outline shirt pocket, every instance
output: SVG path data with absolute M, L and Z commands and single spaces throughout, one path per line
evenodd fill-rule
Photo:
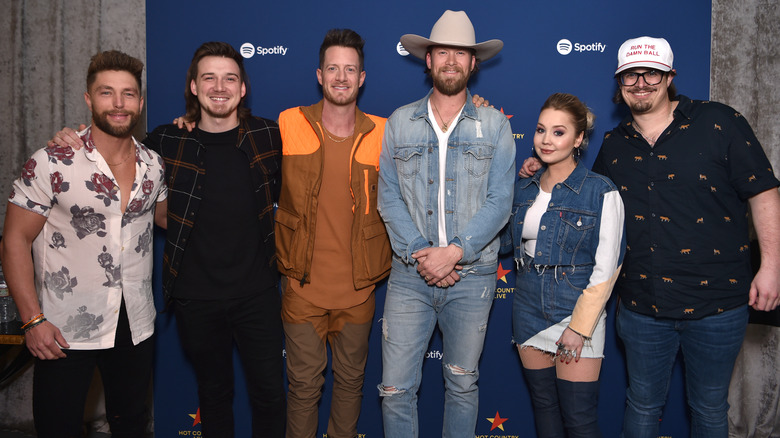
M 569 253 L 573 253 L 579 249 L 585 242 L 588 242 L 593 235 L 597 220 L 596 216 L 581 212 L 567 211 L 560 211 L 561 224 L 558 235 L 557 243 L 564 252 Z
M 200 187 L 197 187 L 198 179 L 200 176 L 195 168 L 186 168 L 182 166 L 174 166 L 166 163 L 167 168 L 166 175 L 167 184 L 169 189 L 175 192 L 188 193 L 193 193 L 200 192 Z
M 394 151 L 394 158 L 399 174 L 404 177 L 413 177 L 420 173 L 423 150 L 423 146 L 398 146 Z
M 469 145 L 464 148 L 464 166 L 470 175 L 480 177 L 488 173 L 491 165 L 495 147 L 486 144 L 484 145 Z

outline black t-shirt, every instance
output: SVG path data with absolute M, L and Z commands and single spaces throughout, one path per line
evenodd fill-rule
M 237 128 L 221 133 L 209 133 L 198 129 L 196 134 L 204 149 L 205 174 L 203 195 L 194 225 L 185 249 L 180 270 L 173 294 L 174 298 L 201 299 L 218 299 L 242 297 L 273 286 L 276 280 L 265 266 L 268 262 L 260 244 L 261 238 L 257 201 L 252 190 L 252 183 L 248 158 L 245 153 L 236 147 L 238 132 Z

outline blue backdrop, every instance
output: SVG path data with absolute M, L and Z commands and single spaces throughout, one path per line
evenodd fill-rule
M 617 124 L 627 110 L 612 104 L 617 49 L 625 39 L 645 35 L 666 37 L 675 52 L 676 83 L 680 93 L 705 100 L 709 95 L 711 1 L 682 2 L 667 0 L 644 3 L 595 0 L 584 2 L 562 1 L 410 1 L 348 3 L 340 2 L 257 2 L 188 0 L 147 1 L 147 92 L 148 126 L 154 127 L 184 113 L 185 74 L 193 53 L 203 41 L 224 40 L 246 54 L 245 64 L 252 84 L 249 105 L 255 114 L 275 120 L 283 109 L 317 102 L 321 96 L 315 74 L 319 46 L 326 31 L 337 27 L 354 29 L 365 38 L 365 67 L 368 74 L 357 104 L 363 111 L 386 117 L 397 107 L 422 97 L 430 87 L 419 59 L 398 54 L 399 36 L 409 32 L 427 37 L 433 24 L 446 9 L 466 10 L 475 26 L 478 41 L 496 38 L 504 40 L 504 49 L 497 57 L 482 64 L 480 72 L 469 82 L 471 91 L 484 96 L 511 119 L 519 163 L 529 156 L 539 108 L 550 93 L 561 91 L 578 95 L 597 114 L 596 129 L 584 161 L 591 166 L 604 132 Z M 511 335 L 511 302 L 514 289 L 514 262 L 504 258 L 497 279 L 497 290 L 480 367 L 480 403 L 476 437 L 535 437 L 530 403 Z M 159 315 L 155 377 L 155 431 L 158 438 L 201 436 L 195 379 L 179 345 L 172 313 Z M 599 420 L 605 437 L 618 437 L 624 408 L 626 379 L 622 351 L 614 333 L 614 298 L 608 308 L 606 359 L 602 368 Z M 384 283 L 377 290 L 377 308 L 366 373 L 363 408 L 358 428 L 361 437 L 382 437 L 380 402 L 376 388 L 381 379 L 380 326 L 385 290 Z M 441 435 L 443 392 L 440 355 L 441 341 L 437 334 L 429 347 L 420 397 L 420 437 Z M 682 382 L 682 367 L 677 364 L 661 431 L 663 437 L 688 437 L 688 424 Z M 243 387 L 243 376 L 236 358 L 236 437 L 248 437 L 251 429 L 247 395 Z M 324 436 L 329 408 L 329 377 L 322 403 L 318 436 Z M 157 264 L 161 266 L 162 235 L 156 236 Z

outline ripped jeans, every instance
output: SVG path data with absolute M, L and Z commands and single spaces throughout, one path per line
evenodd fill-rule
M 417 406 L 418 390 L 421 382 L 423 360 L 437 322 L 443 337 L 442 367 L 445 384 L 443 437 L 474 437 L 477 415 L 479 393 L 477 383 L 479 375 L 478 364 L 483 347 L 487 324 L 496 286 L 496 274 L 486 275 L 465 274 L 458 283 L 448 288 L 429 287 L 414 269 L 394 260 L 388 283 L 384 310 L 382 343 L 383 377 L 379 388 L 381 397 L 385 438 L 413 438 L 419 435 Z

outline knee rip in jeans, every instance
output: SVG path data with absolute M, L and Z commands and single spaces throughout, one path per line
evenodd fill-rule
M 388 328 L 387 323 L 385 318 L 381 318 L 380 320 L 382 323 L 382 329 L 383 337 L 386 341 L 388 338 Z
M 399 389 L 394 386 L 385 386 L 380 384 L 378 386 L 379 392 L 381 397 L 386 397 L 400 395 L 404 394 L 407 391 L 403 389 Z
M 467 375 L 472 376 L 476 374 L 476 372 L 472 370 L 466 370 L 463 368 L 456 365 L 448 364 L 446 364 L 445 367 L 448 370 L 454 375 L 458 375 L 463 376 Z

